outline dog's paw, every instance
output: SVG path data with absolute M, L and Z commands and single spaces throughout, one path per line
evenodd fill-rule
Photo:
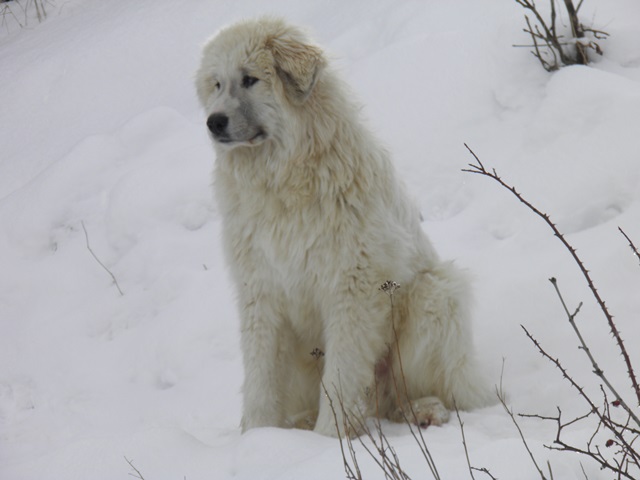
M 396 409 L 389 417 L 390 420 L 402 423 L 407 421 L 415 424 L 423 428 L 433 425 L 438 426 L 448 422 L 450 416 L 450 412 L 444 405 L 440 399 L 436 397 L 425 397 L 420 399 L 414 400 Z
M 341 433 L 335 424 L 324 424 L 317 422 L 313 430 L 316 433 L 326 436 L 332 437 L 336 437 L 341 436 Z
M 292 417 L 288 418 L 287 425 L 291 428 L 305 430 L 313 430 L 315 426 L 318 415 L 318 410 L 309 410 L 298 414 Z
M 332 414 L 323 419 L 320 414 L 314 428 L 314 432 L 327 436 L 334 437 L 346 437 L 355 438 L 364 433 L 361 427 L 364 425 L 364 419 L 345 417 L 342 412 L 336 410 L 335 416 Z
M 449 421 L 450 416 L 450 412 L 444 405 L 441 400 L 436 397 L 426 397 L 412 402 L 413 411 L 415 414 L 415 420 L 417 424 L 422 427 L 427 427 L 431 425 L 439 426 Z

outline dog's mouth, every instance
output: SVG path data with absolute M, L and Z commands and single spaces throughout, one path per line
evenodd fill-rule
M 263 141 L 267 139 L 268 135 L 264 130 L 260 128 L 253 136 L 248 139 L 237 139 L 227 135 L 213 135 L 215 141 L 228 147 L 245 145 L 248 146 L 254 146 L 259 144 Z

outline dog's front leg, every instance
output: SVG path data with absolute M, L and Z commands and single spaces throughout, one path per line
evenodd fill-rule
M 278 365 L 279 359 L 279 335 L 281 320 L 275 311 L 273 296 L 263 294 L 248 299 L 242 304 L 241 333 L 244 368 L 242 431 L 258 427 L 274 426 L 279 427 L 284 425 L 284 413 L 282 407 L 282 368 Z
M 330 313 L 330 319 L 325 326 L 325 340 L 326 350 L 318 419 L 314 430 L 319 433 L 332 436 L 357 435 L 361 433 L 361 425 L 368 413 L 369 404 L 368 397 L 374 385 L 374 370 L 376 361 L 385 349 L 385 313 L 366 307 L 367 301 L 352 296 L 341 302 L 337 301 Z

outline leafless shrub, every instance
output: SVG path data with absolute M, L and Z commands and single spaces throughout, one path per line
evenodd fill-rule
M 29 26 L 30 22 L 36 19 L 39 24 L 47 18 L 49 8 L 55 5 L 54 0 L 0 0 L 0 9 L 1 25 L 6 31 L 10 31 L 12 27 L 16 25 L 22 28 Z
M 556 0 L 550 0 L 550 19 L 546 21 L 537 6 L 535 0 L 514 0 L 533 15 L 534 20 L 525 14 L 526 27 L 523 31 L 530 35 L 533 43 L 529 45 L 516 45 L 514 46 L 533 48 L 532 53 L 547 71 L 556 71 L 562 66 L 578 64 L 586 66 L 589 62 L 588 49 L 600 55 L 604 54 L 597 40 L 605 40 L 609 33 L 586 27 L 579 21 L 578 14 L 579 10 L 582 5 L 583 0 L 575 7 L 572 0 L 563 0 L 568 17 L 570 28 L 570 37 L 566 37 L 559 32 L 557 22 Z
M 600 295 L 588 270 L 574 248 L 551 220 L 549 215 L 541 211 L 523 197 L 515 188 L 504 181 L 494 169 L 488 170 L 473 151 L 465 145 L 476 161 L 463 171 L 488 177 L 495 181 L 510 192 L 530 210 L 544 221 L 570 254 L 585 280 L 607 323 L 623 362 L 629 382 L 635 405 L 627 403 L 623 394 L 619 393 L 619 387 L 613 385 L 599 364 L 584 338 L 575 319 L 581 309 L 581 303 L 572 313 L 566 305 L 555 278 L 549 279 L 554 287 L 578 341 L 580 349 L 585 353 L 594 374 L 600 384 L 601 398 L 595 399 L 586 389 L 575 380 L 559 359 L 549 354 L 536 338 L 523 326 L 525 333 L 542 355 L 555 365 L 586 405 L 587 410 L 584 414 L 568 419 L 563 418 L 561 408 L 557 408 L 558 416 L 520 415 L 555 422 L 557 427 L 556 437 L 549 449 L 576 453 L 590 458 L 599 464 L 601 468 L 615 473 L 617 478 L 640 479 L 640 452 L 637 445 L 640 434 L 640 420 L 638 416 L 638 407 L 640 403 L 640 389 L 635 371 L 625 344 L 613 316 Z M 593 429 L 593 434 L 582 442 L 564 440 L 566 430 L 575 424 L 583 424 L 588 421 Z M 635 255 L 640 258 L 637 248 L 625 233 L 621 231 L 628 241 Z M 620 408 L 622 415 L 612 412 Z M 544 478 L 542 471 L 538 467 L 540 474 Z

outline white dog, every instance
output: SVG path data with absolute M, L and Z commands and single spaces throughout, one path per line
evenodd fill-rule
M 376 415 L 398 421 L 409 419 L 422 425 L 446 423 L 454 401 L 462 410 L 486 405 L 489 395 L 475 366 L 469 318 L 470 295 L 466 279 L 451 263 L 441 261 L 420 227 L 420 213 L 409 199 L 385 151 L 359 120 L 359 109 L 335 73 L 330 70 L 322 50 L 310 42 L 302 32 L 278 19 L 265 18 L 236 24 L 219 32 L 204 48 L 196 89 L 208 116 L 207 123 L 217 154 L 214 185 L 222 215 L 225 252 L 238 291 L 245 376 L 242 430 L 266 426 L 313 428 L 324 435 L 358 434 L 359 416 Z

